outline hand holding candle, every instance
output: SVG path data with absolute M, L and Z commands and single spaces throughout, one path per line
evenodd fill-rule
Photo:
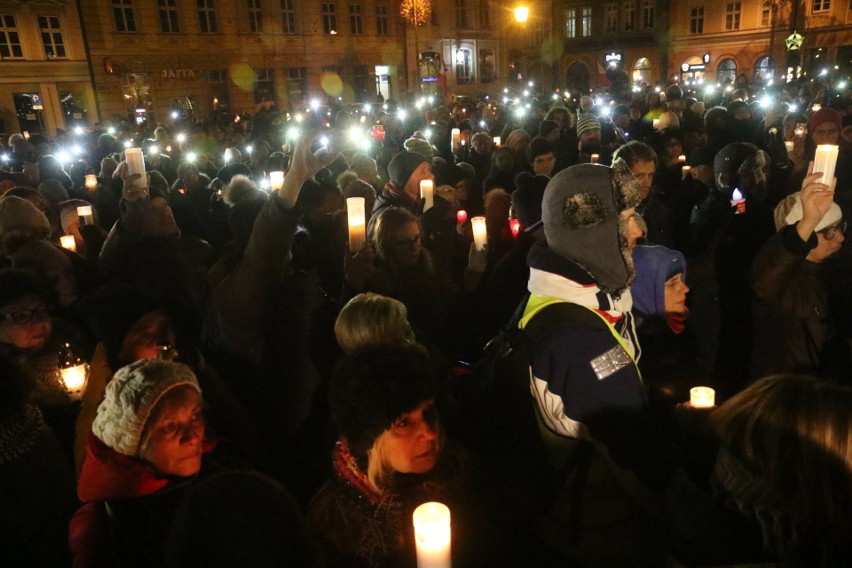
M 501 145 L 501 138 L 500 136 L 497 136 L 493 137 L 493 143 L 495 147 L 500 147 Z
M 86 387 L 88 377 L 89 367 L 85 362 L 75 355 L 69 343 L 65 343 L 61 349 L 58 356 L 59 370 L 59 376 L 64 387 L 70 396 L 75 399 L 79 399 L 82 395 Z
M 832 187 L 839 151 L 839 146 L 835 145 L 817 145 L 814 161 L 813 172 L 818 173 L 823 173 L 822 178 L 817 181 L 830 187 Z
M 422 180 L 420 183 L 420 197 L 425 201 L 423 209 L 424 213 L 433 207 L 434 207 L 434 182 L 431 180 Z
M 596 153 L 592 153 L 590 159 L 592 164 L 596 164 L 598 163 L 600 159 L 600 155 Z
M 461 137 L 459 128 L 453 128 L 451 131 L 451 144 L 452 152 L 456 152 L 460 151 L 461 145 Z
M 417 564 L 418 568 L 451 568 L 451 523 L 450 510 L 446 505 L 436 502 L 428 502 L 419 506 L 414 510 L 413 519 L 416 548 Z
M 351 197 L 346 200 L 348 220 L 349 240 L 349 247 L 352 252 L 357 252 L 363 249 L 366 243 L 366 230 L 365 199 L 362 197 Z
M 691 166 L 687 165 L 683 165 L 681 169 L 682 173 L 682 180 L 686 179 L 690 174 L 691 170 Z

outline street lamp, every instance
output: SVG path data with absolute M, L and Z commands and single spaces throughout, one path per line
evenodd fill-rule
M 521 24 L 526 23 L 529 15 L 529 8 L 524 6 L 520 6 L 515 8 L 514 9 L 514 14 L 516 22 Z

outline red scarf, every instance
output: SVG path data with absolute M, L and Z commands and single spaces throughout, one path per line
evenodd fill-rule
M 367 498 L 372 505 L 377 505 L 384 499 L 384 494 L 376 489 L 368 477 L 361 469 L 352 455 L 346 441 L 338 441 L 333 452 L 334 467 L 338 475 Z

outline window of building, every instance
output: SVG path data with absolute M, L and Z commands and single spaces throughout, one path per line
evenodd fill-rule
M 590 37 L 592 33 L 592 8 L 589 6 L 581 8 L 581 33 L 583 37 Z
M 737 65 L 735 60 L 731 58 L 726 58 L 719 62 L 717 66 L 717 82 L 723 85 L 729 83 L 734 83 L 737 75 Z
M 573 38 L 577 37 L 576 23 L 577 15 L 576 9 L 569 9 L 565 11 L 566 15 L 566 38 Z
M 529 47 L 537 48 L 542 46 L 548 34 L 549 22 L 541 18 L 535 18 L 531 20 L 531 29 L 529 37 Z
M 285 69 L 285 86 L 287 93 L 288 104 L 295 105 L 304 102 L 308 95 L 307 84 L 307 71 L 305 67 L 293 67 Z
M 469 83 L 473 82 L 473 72 L 471 50 L 464 48 L 456 50 L 455 55 L 456 77 L 457 83 Z
M 480 0 L 479 23 L 479 28 L 486 28 L 486 29 L 491 27 L 491 7 L 490 0 Z
M 294 0 L 280 0 L 281 18 L 281 23 L 282 33 L 287 34 L 296 34 L 296 14 L 294 4 Z
M 176 0 L 157 0 L 160 24 L 160 28 L 163 33 L 176 33 L 180 32 L 178 14 L 176 3 Z
M 454 0 L 456 24 L 456 28 L 467 28 L 467 0 Z
M 771 25 L 772 3 L 773 0 L 762 0 L 761 4 L 760 13 L 760 27 L 768 27 Z
M 0 58 L 5 59 L 18 59 L 23 58 L 23 53 L 19 34 L 16 25 L 16 20 L 14 15 L 0 15 Z
M 765 85 L 771 82 L 774 78 L 775 67 L 774 60 L 769 56 L 762 56 L 755 61 L 754 74 L 754 82 L 760 84 Z
M 218 26 L 215 5 L 215 0 L 197 0 L 199 24 L 199 29 L 201 33 L 218 33 Z
M 493 83 L 496 79 L 496 62 L 495 51 L 492 49 L 479 49 L 479 65 L 480 83 Z
M 623 4 L 624 18 L 624 31 L 634 31 L 636 28 L 636 4 L 634 0 L 630 0 Z
M 332 35 L 337 34 L 336 4 L 332 3 L 321 3 L 321 10 L 323 26 L 323 33 L 325 34 Z
M 618 9 L 617 3 L 609 3 L 605 5 L 604 30 L 608 33 L 613 33 L 617 31 Z
M 653 29 L 654 25 L 655 13 L 655 0 L 642 0 L 642 29 L 648 30 Z
M 387 5 L 376 5 L 376 19 L 377 35 L 384 36 L 389 35 L 389 11 Z
M 700 7 L 695 7 L 691 8 L 690 17 L 690 34 L 702 34 L 704 26 L 704 7 L 702 6 Z
M 134 9 L 133 10 L 132 0 L 112 0 L 114 21 L 115 20 L 116 32 L 137 32 Z
M 47 59 L 62 58 L 66 57 L 66 51 L 58 17 L 54 16 L 38 16 L 38 24 L 45 55 Z
M 349 10 L 350 30 L 353 35 L 363 35 L 363 22 L 361 4 L 353 4 L 349 6 Z
M 262 33 L 263 28 L 262 0 L 247 0 L 248 4 L 248 15 L 249 31 L 252 33 Z
M 228 81 L 228 73 L 226 69 L 216 69 L 214 70 L 208 70 L 204 75 L 206 81 L 210 83 L 224 83 Z
M 261 68 L 256 70 L 256 78 L 253 87 L 254 101 L 256 105 L 265 101 L 275 101 L 274 76 L 274 70 L 269 68 Z
M 651 75 L 651 64 L 648 58 L 640 58 L 635 63 L 633 67 L 633 82 L 638 84 L 644 82 L 646 83 L 650 81 Z
M 812 13 L 826 12 L 830 11 L 831 4 L 831 0 L 813 0 L 812 9 Z
M 734 31 L 740 29 L 741 8 L 741 2 L 732 2 L 726 4 L 725 31 Z

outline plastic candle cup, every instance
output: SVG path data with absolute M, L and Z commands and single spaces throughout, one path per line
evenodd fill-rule
M 93 212 L 91 206 L 81 206 L 77 208 L 77 216 L 81 217 L 84 225 L 88 225 L 93 224 Z
M 363 249 L 366 243 L 366 230 L 365 199 L 362 197 L 353 197 L 346 200 L 348 220 L 349 242 L 350 251 L 357 252 Z
M 413 519 L 416 548 L 417 564 L 418 568 L 451 568 L 451 521 L 450 510 L 446 505 L 436 502 L 428 502 L 419 506 L 414 510 Z
M 493 143 L 495 147 L 500 147 L 501 143 L 501 138 L 500 136 L 497 136 L 493 137 Z
M 134 181 L 131 186 L 132 189 L 143 190 L 147 188 L 147 181 L 143 153 L 141 148 L 125 148 L 125 160 L 127 164 L 127 171 L 128 175 L 140 174 L 140 178 Z
M 484 249 L 487 243 L 487 234 L 486 221 L 485 217 L 479 216 L 471 219 L 475 246 L 477 251 L 480 251 Z
M 788 154 L 794 150 L 795 146 L 795 142 L 793 141 L 785 141 L 784 143 L 786 151 L 788 152 Z
M 466 210 L 460 210 L 456 212 L 457 224 L 461 224 L 467 221 L 468 215 Z
M 423 211 L 424 213 L 430 209 L 434 206 L 434 182 L 431 180 L 420 180 L 420 197 L 425 200 Z
M 65 249 L 76 253 L 76 246 L 75 237 L 72 235 L 65 235 L 60 238 L 60 245 Z
M 600 156 L 600 155 L 596 153 L 592 153 L 594 154 L 591 154 L 591 163 L 596 164 L 599 162 Z
M 98 185 L 96 175 L 92 174 L 85 175 L 85 188 L 89 191 L 94 191 Z
M 830 187 L 832 184 L 839 152 L 839 146 L 835 145 L 818 145 L 815 154 L 813 171 L 823 173 L 822 178 L 818 181 Z
M 689 176 L 691 170 L 691 166 L 687 165 L 683 165 L 681 169 L 682 173 L 682 179 L 686 179 L 687 176 Z
M 711 408 L 715 406 L 715 392 L 713 388 L 698 386 L 690 389 L 690 405 L 694 408 Z
M 745 212 L 745 200 L 740 190 L 737 187 L 732 194 L 732 198 L 730 201 L 731 206 L 736 208 L 736 214 L 741 214 Z

